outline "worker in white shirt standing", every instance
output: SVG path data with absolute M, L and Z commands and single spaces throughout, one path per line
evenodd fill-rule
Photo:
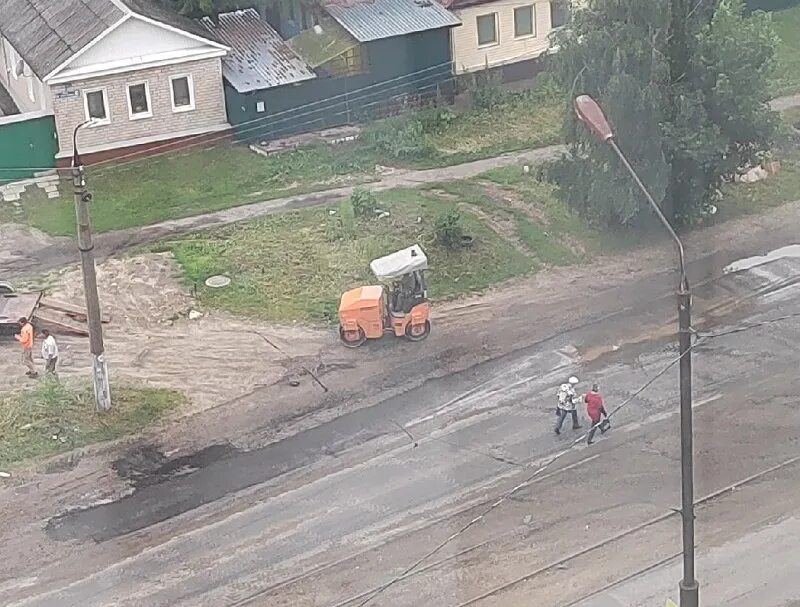
M 57 342 L 47 329 L 42 329 L 42 335 L 44 338 L 41 349 L 42 355 L 45 362 L 45 373 L 52 376 L 57 377 L 56 367 L 59 355 Z

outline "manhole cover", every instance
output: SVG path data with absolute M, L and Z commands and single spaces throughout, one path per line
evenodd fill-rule
M 208 278 L 205 282 L 206 286 L 213 288 L 219 288 L 227 286 L 231 283 L 231 279 L 229 277 L 221 275 L 216 275 Z

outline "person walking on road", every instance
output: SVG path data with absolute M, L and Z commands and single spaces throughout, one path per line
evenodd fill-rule
M 581 427 L 578 421 L 576 406 L 577 395 L 574 387 L 580 382 L 577 377 L 573 376 L 569 378 L 568 382 L 561 385 L 558 392 L 557 419 L 554 431 L 557 435 L 561 433 L 561 427 L 567 415 L 571 415 L 573 429 L 578 429 Z
M 44 338 L 41 350 L 43 358 L 45 362 L 45 372 L 47 375 L 51 375 L 57 379 L 57 375 L 56 368 L 59 354 L 57 342 L 47 329 L 42 329 L 42 335 Z
M 597 429 L 603 434 L 610 428 L 610 421 L 604 406 L 603 398 L 599 392 L 599 386 L 595 383 L 592 387 L 591 391 L 585 395 L 584 399 L 587 409 L 587 414 L 591 421 L 592 426 L 589 432 L 586 444 L 591 445 Z M 605 418 L 601 423 L 601 417 Z
M 15 335 L 15 339 L 19 342 L 22 348 L 22 360 L 23 364 L 27 369 L 26 375 L 31 378 L 38 377 L 33 361 L 33 354 L 34 332 L 33 327 L 26 317 L 19 318 L 20 333 Z

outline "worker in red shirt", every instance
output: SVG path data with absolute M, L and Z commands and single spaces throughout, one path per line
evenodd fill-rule
M 591 391 L 585 395 L 584 399 L 587 409 L 587 414 L 591 421 L 592 426 L 588 434 L 587 444 L 591 445 L 596 431 L 598 427 L 603 435 L 610 427 L 610 421 L 607 413 L 604 407 L 603 399 L 599 392 L 599 385 L 594 383 Z M 601 416 L 605 418 L 601 424 Z

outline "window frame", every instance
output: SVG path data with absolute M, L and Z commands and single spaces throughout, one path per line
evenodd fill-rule
M 107 89 L 106 87 L 99 87 L 95 88 L 81 90 L 84 101 L 85 116 L 87 121 L 93 121 L 92 127 L 107 125 L 111 123 L 111 115 Z M 94 118 L 90 115 L 88 99 L 91 93 L 101 93 L 106 116 L 106 119 Z
M 150 118 L 153 116 L 152 100 L 150 92 L 149 83 L 146 79 L 142 81 L 138 81 L 126 83 L 126 97 L 129 113 L 129 120 L 140 120 Z M 134 113 L 133 110 L 131 96 L 131 88 L 142 85 L 144 86 L 145 96 L 148 108 L 146 112 Z
M 570 20 L 570 11 L 571 7 L 568 0 L 549 0 L 550 20 L 551 30 L 557 30 L 566 26 Z M 563 23 L 556 25 L 553 18 L 555 13 L 554 7 L 558 5 L 562 7 L 564 15 L 564 19 Z
M 194 111 L 196 108 L 195 92 L 192 74 L 188 73 L 171 76 L 169 79 L 170 85 L 170 100 L 173 113 L 180 113 Z M 175 104 L 175 98 L 174 81 L 186 78 L 189 95 L 189 105 L 177 106 Z
M 480 15 L 476 15 L 476 35 L 478 48 L 484 48 L 499 45 L 500 43 L 498 11 L 493 11 L 495 12 L 487 13 Z M 480 34 L 480 28 L 479 23 L 482 18 L 492 18 L 493 22 L 494 40 L 487 42 L 481 43 Z
M 536 19 L 536 9 L 535 4 L 531 4 L 520 6 L 514 8 L 514 38 L 516 39 L 533 38 L 537 36 Z M 517 12 L 525 9 L 530 9 L 530 32 L 522 34 L 518 34 L 517 29 Z

